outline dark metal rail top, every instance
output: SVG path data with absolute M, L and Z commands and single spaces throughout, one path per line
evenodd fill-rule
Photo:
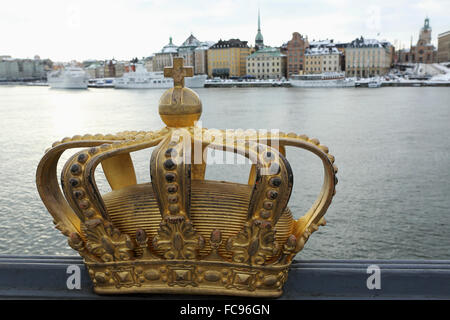
M 293 262 L 289 274 L 288 281 L 284 288 L 284 294 L 278 299 L 433 299 L 450 299 L 450 260 L 299 260 Z M 81 258 L 77 256 L 0 256 L 0 299 L 144 299 L 211 299 L 211 296 L 144 295 L 99 296 L 93 293 L 91 281 Z M 68 269 L 72 264 L 80 269 L 80 288 L 68 289 L 67 280 L 72 274 Z M 230 297 L 212 297 L 223 300 Z

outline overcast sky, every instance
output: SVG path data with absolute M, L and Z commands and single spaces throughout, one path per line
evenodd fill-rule
M 173 1 L 153 0 L 82 0 L 75 1 L 53 0 L 1 0 L 0 19 L 1 38 L 0 43 L 0 55 L 9 55 L 20 58 L 32 57 L 36 54 L 57 61 L 116 58 L 129 60 L 134 57 L 148 56 L 160 50 L 172 36 L 175 44 L 179 45 L 192 33 L 201 41 L 216 41 L 220 39 L 239 38 L 253 45 L 257 29 L 257 11 L 259 5 L 261 12 L 262 33 L 265 45 L 278 46 L 290 39 L 293 31 L 309 36 L 309 40 L 330 39 L 337 41 L 350 41 L 359 36 L 389 40 L 397 47 L 408 46 L 412 35 L 415 43 L 425 18 L 429 16 L 432 29 L 433 44 L 437 46 L 437 34 L 450 30 L 450 0 L 427 0 L 421 1 L 405 0 L 359 1 L 333 0 L 280 0 L 276 1 L 262 0 L 209 0 Z

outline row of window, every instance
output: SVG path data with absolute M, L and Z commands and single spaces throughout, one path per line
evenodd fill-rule
M 270 64 L 268 61 L 265 66 L 265 64 L 263 61 L 261 64 L 262 67 L 267 66 L 270 66 Z M 278 61 L 275 65 L 275 61 L 274 63 L 273 61 L 271 65 L 273 66 L 277 65 L 275 66 L 279 66 L 280 64 Z M 254 68 L 255 64 L 254 61 L 253 63 L 252 61 L 251 66 L 253 66 Z M 259 68 L 260 64 L 261 63 L 256 63 Z M 249 63 L 248 61 L 247 66 L 250 66 L 250 62 Z
M 265 56 L 261 57 L 257 57 L 249 58 L 247 59 L 252 61 L 254 60 L 258 61 L 263 60 L 275 60 L 280 58 L 278 57 L 268 57 Z
M 263 69 L 249 69 L 249 72 L 254 73 L 263 73 L 265 72 L 270 73 L 270 69 L 266 69 L 266 71 Z M 280 72 L 280 70 L 278 67 L 277 69 L 273 68 L 271 73 Z
M 320 61 L 310 61 L 306 60 L 306 64 L 320 64 Z M 336 59 L 335 61 L 329 61 L 329 64 L 337 64 L 337 63 Z M 325 59 L 323 62 L 322 60 L 323 64 L 324 64 L 328 63 L 327 62 Z
M 321 68 L 317 67 L 318 68 L 314 67 L 306 67 L 306 71 L 321 71 Z M 329 71 L 338 71 L 337 67 L 328 67 L 328 72 Z M 322 71 L 327 71 L 327 68 L 323 66 Z

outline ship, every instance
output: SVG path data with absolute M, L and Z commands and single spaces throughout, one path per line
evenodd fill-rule
M 88 77 L 86 72 L 82 68 L 76 67 L 66 67 L 68 68 L 52 71 L 47 74 L 47 82 L 51 88 L 70 89 L 87 89 L 88 85 Z
M 122 77 L 116 78 L 115 83 L 115 88 L 120 89 L 165 89 L 173 87 L 173 79 L 169 78 L 165 78 L 163 72 L 151 72 L 147 71 L 143 64 L 136 64 L 135 71 L 128 72 L 124 73 Z M 203 74 L 185 78 L 185 83 L 186 87 L 193 88 L 200 88 L 204 87 L 206 81 L 207 75 Z
M 114 88 L 115 84 L 115 79 L 113 78 L 96 78 L 94 79 L 90 79 L 88 82 L 88 87 L 97 88 Z
M 321 88 L 326 87 L 342 88 L 349 87 L 355 87 L 355 82 L 353 79 L 345 78 L 345 75 L 341 73 L 323 73 L 321 74 L 315 74 L 293 75 L 291 76 L 290 83 L 293 87 L 299 87 L 312 88 L 317 87 Z

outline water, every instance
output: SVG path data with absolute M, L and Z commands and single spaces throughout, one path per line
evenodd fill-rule
M 315 137 L 329 147 L 339 167 L 337 193 L 326 215 L 328 225 L 313 234 L 298 258 L 310 259 L 450 259 L 450 90 L 446 88 L 313 89 L 281 88 L 252 88 L 216 89 L 197 89 L 203 103 L 202 126 L 210 128 L 230 128 L 277 129 Z M 44 150 L 57 140 L 78 134 L 114 133 L 125 130 L 154 130 L 164 127 L 157 113 L 158 100 L 163 90 L 134 90 L 90 89 L 86 91 L 63 91 L 40 87 L 16 87 L 0 86 L 0 141 L 3 151 L 0 155 L 0 254 L 76 254 L 68 246 L 65 238 L 53 227 L 52 219 L 41 202 L 35 187 L 35 170 Z M 299 218 L 314 201 L 321 187 L 322 171 L 320 161 L 302 150 L 288 150 L 287 156 L 294 169 L 294 190 L 289 206 Z M 246 182 L 248 166 L 222 166 L 208 167 L 207 178 Z M 137 162 L 138 183 L 150 181 L 148 167 L 150 152 L 144 151 L 132 156 Z M 101 190 L 107 190 L 104 180 L 100 179 Z

